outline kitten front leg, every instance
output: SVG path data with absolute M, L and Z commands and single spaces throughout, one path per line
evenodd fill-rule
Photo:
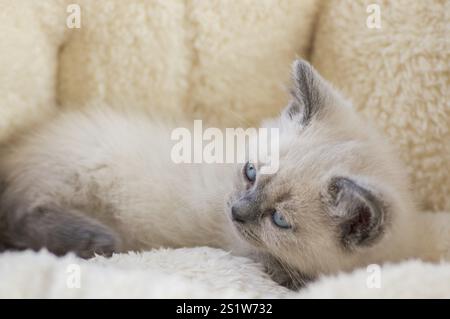
M 9 211 L 6 220 L 6 234 L 4 235 L 7 247 L 15 249 L 29 249 L 38 250 L 44 247 L 53 253 L 60 256 L 72 251 L 81 258 L 88 258 L 92 257 L 96 254 L 110 256 L 119 250 L 120 240 L 117 234 L 111 229 L 95 220 L 84 215 L 77 211 L 48 206 L 43 206 L 28 210 L 18 209 L 14 212 Z

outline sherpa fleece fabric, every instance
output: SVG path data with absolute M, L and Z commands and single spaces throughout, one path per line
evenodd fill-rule
M 256 126 L 261 119 L 278 114 L 287 101 L 290 65 L 295 57 L 309 58 L 322 74 L 347 95 L 368 121 L 374 121 L 397 148 L 410 173 L 412 189 L 423 210 L 450 211 L 450 101 L 449 97 L 450 61 L 450 1 L 446 0 L 356 0 L 128 0 L 0 0 L 0 143 L 7 143 L 16 133 L 31 129 L 33 124 L 46 121 L 53 113 L 70 108 L 81 108 L 97 103 L 120 109 L 142 109 L 161 117 L 202 119 L 214 126 Z M 300 293 L 292 293 L 270 282 L 259 265 L 219 250 L 194 248 L 177 250 L 159 250 L 138 254 L 131 253 L 85 261 L 70 257 L 58 259 L 45 252 L 8 253 L 0 255 L 0 297 L 341 297 L 450 297 L 450 264 L 444 263 L 433 265 L 418 261 L 407 261 L 398 265 L 385 265 L 381 272 L 381 288 L 367 287 L 368 273 L 366 269 L 323 279 Z M 80 5 L 81 28 L 69 29 L 66 24 L 68 4 Z M 368 4 L 379 4 L 381 29 L 369 29 L 366 24 Z M 67 282 L 77 265 L 81 266 L 81 288 L 70 288 Z
M 322 278 L 299 292 L 293 292 L 277 285 L 265 274 L 261 266 L 246 258 L 237 257 L 218 249 L 201 247 L 186 249 L 163 249 L 142 253 L 119 254 L 107 259 L 100 257 L 87 261 L 71 256 L 58 258 L 44 251 L 40 252 L 7 253 L 0 256 L 0 275 L 2 279 L 0 287 L 0 298 L 450 298 L 450 263 L 430 264 L 415 260 L 407 261 L 396 265 L 390 264 L 379 267 L 375 265 L 346 274 Z
M 318 23 L 313 47 L 312 62 L 324 76 L 351 98 L 356 108 L 383 131 L 398 149 L 399 153 L 410 173 L 412 187 L 422 208 L 437 211 L 442 210 L 450 211 L 450 11 L 450 0 L 437 0 L 417 1 L 413 0 L 377 1 L 330 0 L 323 2 Z M 369 29 L 366 25 L 367 17 L 371 14 L 366 12 L 368 4 L 377 3 L 380 9 L 381 29 Z

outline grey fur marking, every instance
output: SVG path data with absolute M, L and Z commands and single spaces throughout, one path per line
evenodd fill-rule
M 310 64 L 302 60 L 298 60 L 294 62 L 293 73 L 293 86 L 291 89 L 291 93 L 292 99 L 287 108 L 287 114 L 292 120 L 296 115 L 301 115 L 301 124 L 306 126 L 318 112 L 324 100 L 322 89 L 321 77 Z
M 283 286 L 289 289 L 294 290 L 299 290 L 305 287 L 309 283 L 315 280 L 315 278 L 297 270 L 284 263 L 276 258 L 267 254 L 258 256 L 265 267 L 267 272 L 274 281 Z
M 384 232 L 385 208 L 381 200 L 368 190 L 358 185 L 353 181 L 344 177 L 336 177 L 331 180 L 328 188 L 328 192 L 332 200 L 328 203 L 332 212 L 333 217 L 338 221 L 340 230 L 340 239 L 346 249 L 355 246 L 371 246 L 380 236 Z
M 117 235 L 108 227 L 91 218 L 85 216 L 73 210 L 69 211 L 62 211 L 58 208 L 54 207 L 39 207 L 29 211 L 24 211 L 8 212 L 9 217 L 6 221 L 7 225 L 6 229 L 5 242 L 6 247 L 20 250 L 25 249 L 29 249 L 38 250 L 45 247 L 51 252 L 59 256 L 67 253 L 72 252 L 83 258 L 88 258 L 92 257 L 96 254 L 110 256 L 119 249 L 120 240 Z
M 258 218 L 260 214 L 259 209 L 258 201 L 256 200 L 257 196 L 256 191 L 252 190 L 239 199 L 231 208 L 233 220 L 243 223 L 248 222 L 255 222 Z

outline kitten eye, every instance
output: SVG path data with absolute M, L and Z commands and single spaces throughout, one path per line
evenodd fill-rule
M 256 173 L 257 175 L 256 168 L 252 163 L 248 162 L 247 162 L 244 168 L 244 172 L 245 176 L 248 181 L 253 183 L 256 179 Z
M 291 227 L 282 214 L 276 211 L 274 211 L 271 216 L 272 221 L 277 227 L 286 229 Z

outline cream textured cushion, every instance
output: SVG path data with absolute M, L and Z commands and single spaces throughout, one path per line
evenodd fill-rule
M 398 148 L 401 156 L 409 170 L 412 181 L 412 188 L 416 193 L 418 201 L 424 209 L 450 211 L 450 1 L 440 0 L 418 1 L 413 0 L 379 1 L 365 1 L 341 0 L 339 1 L 325 1 L 321 11 L 313 47 L 312 61 L 321 73 L 352 99 L 357 109 L 378 125 Z M 379 3 L 381 11 L 381 29 L 370 29 L 366 27 L 367 7 L 371 3 Z
M 330 0 L 290 0 L 233 1 L 211 0 L 184 1 L 174 0 L 157 1 L 85 0 L 75 1 L 81 6 L 81 29 L 69 29 L 66 24 L 68 0 L 0 0 L 0 141 L 61 108 L 76 108 L 99 103 L 116 108 L 143 109 L 158 116 L 176 118 L 182 117 L 199 118 L 218 126 L 242 126 L 257 125 L 261 119 L 275 115 L 286 102 L 290 63 L 297 56 L 308 57 L 312 47 L 312 63 L 354 102 L 355 106 L 390 137 L 409 169 L 413 188 L 423 209 L 450 210 L 450 100 L 449 96 L 450 62 L 450 2 L 438 0 L 420 1 L 411 0 L 377 1 L 381 9 L 381 29 L 366 28 L 367 5 L 374 1 Z
M 107 259 L 100 257 L 87 261 L 70 256 L 58 258 L 44 251 L 39 253 L 29 252 L 0 254 L 0 276 L 2 280 L 0 287 L 0 298 L 450 298 L 450 263 L 431 264 L 413 260 L 394 265 L 388 264 L 380 268 L 363 268 L 350 273 L 322 278 L 299 292 L 292 292 L 274 283 L 263 271 L 261 266 L 245 258 L 236 257 L 221 250 L 203 247 L 199 248 L 158 250 L 140 253 L 119 254 Z
M 380 127 L 397 147 L 410 172 L 412 187 L 424 209 L 450 211 L 450 107 L 449 103 L 450 55 L 450 0 L 415 1 L 293 0 L 54 0 L 0 0 L 0 144 L 38 122 L 44 122 L 53 113 L 65 108 L 82 108 L 96 103 L 109 105 L 114 108 L 140 109 L 162 117 L 181 117 L 200 118 L 216 126 L 254 126 L 263 118 L 277 114 L 285 103 L 291 61 L 296 57 L 309 57 L 321 73 L 352 99 L 357 109 Z M 59 260 L 45 252 L 37 253 L 26 252 L 0 254 L 0 297 L 317 297 L 450 297 L 449 285 L 450 265 L 446 263 L 431 265 L 417 260 L 383 267 L 381 289 L 371 289 L 366 286 L 368 274 L 365 269 L 322 279 L 301 293 L 293 293 L 275 285 L 261 270 L 261 266 L 246 259 L 234 257 L 222 251 L 204 248 L 158 250 L 137 254 L 120 254 L 111 259 L 98 258 L 86 262 L 70 256 Z M 448 238 L 448 213 L 432 215 L 438 217 L 435 238 L 424 231 L 423 238 L 449 258 L 449 243 L 436 238 Z M 382 29 L 366 28 L 367 5 L 374 2 L 381 4 Z M 71 2 L 81 5 L 81 29 L 66 28 L 67 7 Z M 67 264 L 81 265 L 81 289 L 67 288 Z
M 4 140 L 16 130 L 35 122 L 57 108 L 80 107 L 97 103 L 107 104 L 114 108 L 143 109 L 160 116 L 201 118 L 218 125 L 256 125 L 263 118 L 276 114 L 286 101 L 284 86 L 288 81 L 291 61 L 298 55 L 306 55 L 310 45 L 317 0 L 293 1 L 261 0 L 257 1 L 232 1 L 210 0 L 187 1 L 173 0 L 156 1 L 90 0 L 71 1 L 65 0 L 0 0 L 0 140 Z M 81 9 L 81 29 L 70 29 L 66 26 L 67 6 L 71 3 L 78 3 Z

